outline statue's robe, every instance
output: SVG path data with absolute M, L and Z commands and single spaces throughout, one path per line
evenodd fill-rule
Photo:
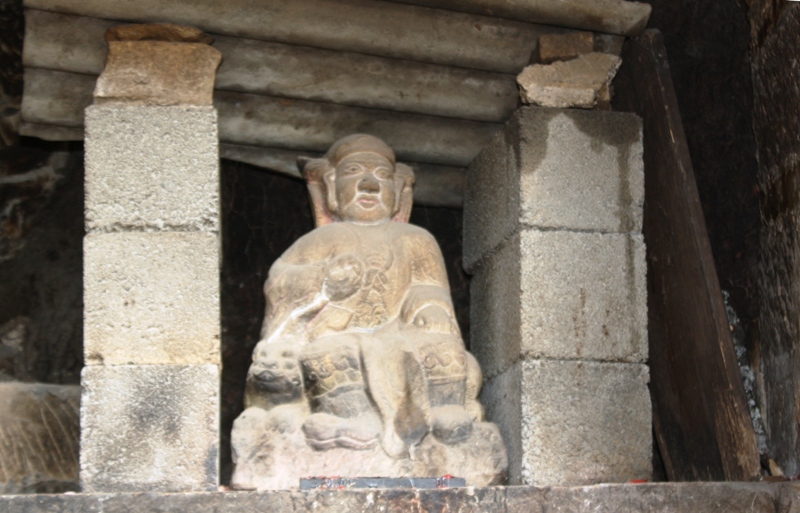
M 392 323 L 407 325 L 427 306 L 436 305 L 445 310 L 453 321 L 453 328 L 457 330 L 444 262 L 438 245 L 432 235 L 422 228 L 405 223 L 389 221 L 372 225 L 338 222 L 319 227 L 296 241 L 272 266 L 265 287 L 267 306 L 261 340 L 276 341 L 294 341 L 302 345 L 338 333 L 368 333 L 378 331 Z M 337 260 L 347 264 L 351 277 L 357 275 L 356 290 L 346 297 L 340 298 L 326 290 L 326 278 L 330 282 L 329 269 Z

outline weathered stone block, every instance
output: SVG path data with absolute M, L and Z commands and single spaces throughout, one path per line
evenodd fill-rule
M 636 115 L 628 113 L 547 109 L 531 107 L 519 109 L 506 126 L 478 156 L 468 168 L 464 207 L 464 266 L 470 271 L 481 258 L 524 226 L 540 228 L 623 233 L 641 233 L 644 195 L 644 182 L 641 121 Z
M 136 491 L 159 492 L 211 491 L 217 489 L 219 405 L 219 367 L 215 365 L 148 365 L 144 366 L 86 366 L 82 373 L 83 390 L 81 416 L 81 484 L 84 492 L 132 492 Z
M 594 34 L 591 32 L 570 32 L 562 34 L 544 34 L 539 37 L 539 44 L 538 48 L 539 62 L 543 64 L 547 64 L 557 61 L 561 61 L 573 59 L 580 55 L 593 52 L 594 48 Z
M 86 231 L 154 230 L 217 231 L 219 223 L 219 166 L 217 116 L 214 107 L 176 106 L 168 107 L 142 106 L 95 105 L 87 108 L 85 113 L 86 217 Z
M 517 82 L 520 88 L 520 96 L 523 103 L 559 108 L 594 108 L 598 103 L 598 94 L 603 88 L 608 89 L 621 63 L 621 59 L 615 55 L 596 52 L 581 55 L 571 60 L 555 62 L 551 64 L 536 64 L 526 67 L 517 77 Z
M 521 351 L 537 357 L 642 362 L 647 359 L 646 267 L 644 242 L 641 235 L 585 233 L 527 230 L 520 234 L 521 266 Z
M 487 406 L 487 418 L 499 424 L 502 434 L 521 432 L 519 446 L 511 437 L 507 441 L 511 476 L 519 476 L 522 484 L 545 485 L 574 485 L 649 479 L 651 474 L 652 441 L 651 430 L 651 407 L 647 385 L 649 374 L 646 365 L 550 360 L 522 360 L 501 375 L 488 381 L 482 394 L 482 400 Z M 495 406 L 503 400 L 510 404 Z
M 517 485 L 522 483 L 521 470 L 524 456 L 522 448 L 521 428 L 523 421 L 521 415 L 522 387 L 522 367 L 518 364 L 512 366 L 505 372 L 485 381 L 481 392 L 480 399 L 485 409 L 486 419 L 503 419 L 503 422 L 497 422 L 501 435 L 506 447 L 509 469 L 509 484 Z
M 173 42 L 156 40 L 108 41 L 109 50 L 105 68 L 98 80 L 94 95 L 98 103 L 114 102 L 137 103 L 147 105 L 211 105 L 216 71 L 222 57 L 219 51 L 203 43 Z M 139 25 L 141 34 L 125 34 L 131 37 L 149 37 L 148 32 L 164 31 L 164 25 Z M 110 30 L 120 32 L 124 30 L 116 28 Z M 181 30 L 189 27 L 176 27 Z
M 217 235 L 203 232 L 121 232 L 89 234 L 84 238 L 84 349 L 86 365 L 153 364 L 185 364 L 218 363 L 220 359 L 219 290 L 219 253 Z
M 475 270 L 470 283 L 470 351 L 479 362 L 485 379 L 491 378 L 510 367 L 522 354 L 522 341 L 523 333 L 521 327 L 523 297 L 521 280 L 522 276 L 518 233 L 482 262 Z
M 491 377 L 503 371 L 522 356 L 628 362 L 645 362 L 648 354 L 647 340 L 646 269 L 644 241 L 641 235 L 588 233 L 527 229 L 514 236 L 488 257 L 476 269 L 471 285 L 471 350 L 480 363 L 485 375 Z

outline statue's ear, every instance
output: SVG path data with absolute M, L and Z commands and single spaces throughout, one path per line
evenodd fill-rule
M 338 204 L 336 196 L 335 178 L 336 180 L 335 168 L 329 166 L 322 176 L 325 187 L 327 193 L 326 198 L 326 203 L 328 211 L 334 216 L 338 215 Z
M 329 195 L 326 195 L 327 185 L 326 175 L 333 171 L 330 167 L 329 160 L 322 158 L 317 159 L 305 157 L 298 157 L 297 164 L 302 176 L 305 178 L 309 192 L 316 226 L 318 227 L 334 222 L 333 212 L 335 211 L 335 205 L 333 211 L 329 205 Z
M 415 179 L 413 169 L 408 165 L 397 163 L 395 166 L 395 173 L 394 177 L 395 185 L 395 211 L 392 220 L 396 222 L 402 222 L 406 223 L 409 221 L 413 204 L 413 187 Z

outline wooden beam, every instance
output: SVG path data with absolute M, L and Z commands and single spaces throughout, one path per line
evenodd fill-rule
M 539 23 L 628 36 L 640 34 L 646 27 L 652 9 L 650 5 L 643 3 L 619 0 L 442 0 L 391 0 L 398 2 L 504 18 L 533 23 Z
M 504 122 L 518 106 L 518 93 L 515 76 L 404 60 L 222 36 L 216 36 L 213 46 L 223 54 L 223 60 L 217 74 L 215 89 L 397 111 L 490 122 Z M 114 21 L 28 9 L 25 16 L 26 26 L 23 62 L 26 67 L 99 75 L 104 67 L 108 48 L 103 38 L 106 30 L 120 23 Z
M 229 0 L 223 3 L 216 0 L 72 0 L 25 0 L 24 5 L 29 8 L 137 23 L 173 23 L 197 27 L 208 33 L 389 57 L 459 67 L 516 74 L 528 63 L 541 34 L 565 31 L 558 28 L 509 20 L 374 0 L 259 0 Z
M 658 31 L 649 30 L 627 43 L 623 52 L 623 64 L 614 83 L 616 109 L 638 113 L 644 120 L 645 195 L 644 236 L 647 243 L 648 314 L 651 381 L 656 436 L 669 480 L 717 480 L 744 481 L 758 479 L 760 473 L 759 456 L 754 429 L 751 421 L 715 267 L 662 37 Z
M 220 141 L 236 144 L 315 151 L 324 151 L 337 139 L 351 133 L 366 132 L 382 138 L 395 149 L 400 159 L 415 162 L 464 167 L 474 158 L 501 125 L 324 103 L 218 91 L 215 95 L 215 105 L 219 112 Z M 79 128 L 83 125 L 83 110 L 92 103 L 92 92 L 96 80 L 95 76 L 26 68 L 22 110 L 23 122 Z

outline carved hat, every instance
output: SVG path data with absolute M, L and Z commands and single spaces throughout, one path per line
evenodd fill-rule
M 372 153 L 380 155 L 386 158 L 394 165 L 396 161 L 394 150 L 377 137 L 365 134 L 354 134 L 338 140 L 333 144 L 325 155 L 331 166 L 336 167 L 341 160 L 350 155 L 358 153 Z

